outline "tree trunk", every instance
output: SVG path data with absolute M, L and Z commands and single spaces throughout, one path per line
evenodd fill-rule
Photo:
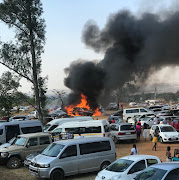
M 33 78 L 34 91 L 35 95 L 35 101 L 37 108 L 36 106 L 38 113 L 38 118 L 42 123 L 43 125 L 43 115 L 42 113 L 40 100 L 39 91 L 38 81 L 37 74 L 36 57 L 35 52 L 34 39 L 33 41 L 34 37 L 32 27 L 31 16 L 30 3 L 31 2 L 27 1 L 27 7 L 29 22 L 28 27 L 30 31 L 30 44 L 31 48 L 32 62 Z

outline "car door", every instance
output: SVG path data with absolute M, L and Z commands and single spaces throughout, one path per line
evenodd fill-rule
M 33 153 L 38 151 L 38 138 L 36 137 L 32 137 L 34 138 L 29 138 L 27 142 L 26 146 L 24 150 L 23 156 L 24 160 L 26 156 Z
M 119 125 L 113 124 L 111 124 L 110 127 L 110 131 L 112 139 L 114 139 L 115 136 L 116 138 L 119 130 Z
M 79 162 L 78 161 L 77 150 L 77 146 L 75 145 L 71 145 L 67 147 L 64 151 L 59 158 L 59 161 L 60 165 L 63 169 L 65 173 L 65 175 L 69 175 L 78 174 L 78 169 L 79 165 L 78 167 Z
M 48 136 L 41 136 L 43 137 L 39 137 L 39 144 L 37 148 L 38 151 L 42 149 L 43 149 L 48 146 L 51 142 L 49 138 L 51 137 Z
M 129 170 L 127 174 L 126 180 L 130 180 L 136 177 L 136 175 L 140 173 L 140 172 L 146 168 L 146 165 L 145 160 L 141 160 L 137 162 L 129 169 Z

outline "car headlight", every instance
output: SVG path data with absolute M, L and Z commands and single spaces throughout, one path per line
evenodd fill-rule
M 50 164 L 39 164 L 39 167 L 42 168 L 46 168 L 50 167 Z
M 117 180 L 122 176 L 120 175 L 116 175 L 111 178 L 108 180 Z
M 5 158 L 6 157 L 10 154 L 6 152 L 2 152 L 1 154 L 0 152 L 1 157 Z

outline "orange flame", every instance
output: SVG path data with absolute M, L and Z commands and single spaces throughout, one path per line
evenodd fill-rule
M 90 107 L 87 102 L 87 97 L 85 95 L 81 94 L 81 102 L 75 106 L 72 104 L 64 108 L 66 109 L 68 115 L 75 116 L 84 116 L 83 112 L 85 108 L 86 109 L 92 111 Z M 101 115 L 101 111 L 100 113 L 99 108 L 98 108 L 94 111 L 93 116 L 99 116 Z M 80 109 L 81 108 L 83 109 Z

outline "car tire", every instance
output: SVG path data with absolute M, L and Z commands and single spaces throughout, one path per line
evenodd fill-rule
M 63 180 L 64 179 L 64 175 L 62 171 L 58 169 L 57 169 L 53 171 L 50 176 L 50 180 Z
M 114 136 L 113 140 L 116 145 L 118 142 L 117 138 Z
M 107 162 L 103 162 L 100 167 L 100 170 L 102 170 L 106 168 L 106 167 L 110 165 L 110 162 L 109 162 L 105 161 Z
M 6 166 L 11 169 L 16 169 L 20 167 L 21 163 L 20 159 L 16 157 L 11 157 L 8 161 Z

